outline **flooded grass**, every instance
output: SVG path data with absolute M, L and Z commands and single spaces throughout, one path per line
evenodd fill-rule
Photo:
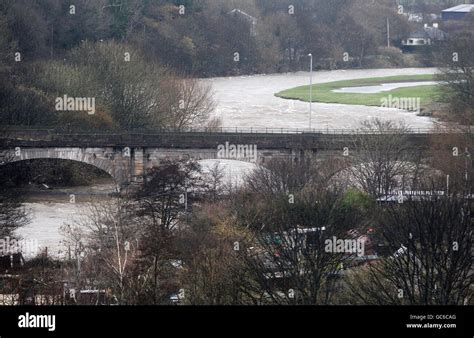
M 397 76 L 338 81 L 313 85 L 313 102 L 371 106 L 381 106 L 381 100 L 389 95 L 393 97 L 414 97 L 419 98 L 423 106 L 427 105 L 438 100 L 439 92 L 437 85 L 423 85 L 399 88 L 391 90 L 365 94 L 361 93 L 342 93 L 334 91 L 343 88 L 358 87 L 379 86 L 383 84 L 398 83 L 404 82 L 408 83 L 412 82 L 433 81 L 434 75 L 425 74 L 421 75 Z M 309 86 L 300 86 L 277 93 L 276 96 L 281 98 L 309 102 L 310 98 Z

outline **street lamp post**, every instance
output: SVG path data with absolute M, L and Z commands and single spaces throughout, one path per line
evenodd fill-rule
M 467 147 L 465 150 L 464 156 L 465 154 L 465 176 L 466 184 L 469 180 L 469 162 L 471 155 Z M 470 188 L 469 190 L 469 195 L 470 193 Z
M 307 55 L 310 57 L 310 103 L 309 122 L 309 129 L 311 133 L 312 125 L 312 95 L 313 77 L 313 57 L 311 53 Z

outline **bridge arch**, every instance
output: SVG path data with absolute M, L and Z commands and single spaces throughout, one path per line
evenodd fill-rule
M 129 182 L 126 169 L 123 164 L 118 166 L 114 160 L 112 153 L 102 148 L 93 149 L 95 148 L 19 148 L 7 152 L 8 154 L 3 156 L 9 158 L 5 163 L 0 162 L 1 165 L 30 160 L 41 159 L 54 159 L 67 160 L 89 164 L 109 174 L 115 182 L 118 187 L 121 187 Z
M 441 177 L 441 173 L 439 170 L 432 167 L 424 161 L 417 163 L 414 161 L 396 161 L 396 162 L 403 174 L 394 174 L 393 178 L 396 185 L 395 190 L 410 190 L 415 189 L 414 180 L 420 176 L 420 173 L 428 173 L 428 176 L 434 177 L 437 176 Z M 343 166 L 331 177 L 330 182 L 338 182 L 357 189 L 363 189 L 359 180 L 363 180 L 364 177 L 357 179 L 357 171 L 360 170 L 369 178 L 371 171 L 370 166 L 373 165 L 372 162 L 357 162 L 345 161 Z

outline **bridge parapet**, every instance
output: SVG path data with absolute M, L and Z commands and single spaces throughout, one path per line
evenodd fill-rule
M 219 146 L 228 142 L 232 144 L 248 144 L 255 145 L 260 149 L 290 149 L 315 150 L 319 149 L 334 150 L 353 145 L 359 134 L 328 134 L 306 133 L 281 134 L 271 133 L 205 133 L 167 132 L 154 134 L 138 133 L 134 134 L 126 133 L 119 134 L 107 133 L 80 133 L 76 134 L 56 133 L 51 133 L 47 131 L 14 131 L 1 141 L 3 146 L 46 147 L 126 147 L 137 148 L 157 147 L 179 149 L 197 148 L 202 149 L 215 149 Z M 420 147 L 425 146 L 429 137 L 435 134 L 409 133 L 408 138 L 413 146 Z M 388 134 L 364 134 L 368 136 L 383 139 Z
M 160 164 L 164 159 L 191 158 L 199 160 L 205 159 L 218 158 L 218 147 L 225 144 L 240 145 L 252 145 L 257 147 L 258 155 L 255 164 L 262 164 L 273 158 L 284 158 L 296 159 L 316 153 L 324 157 L 333 154 L 342 154 L 345 147 L 353 149 L 361 134 L 292 133 L 249 133 L 165 132 L 153 134 L 149 133 L 59 133 L 48 130 L 16 130 L 0 135 L 0 157 L 7 151 L 11 151 L 17 148 L 21 150 L 21 156 L 16 156 L 15 161 L 39 158 L 57 158 L 84 162 L 95 166 L 107 172 L 116 180 L 118 185 L 126 185 L 132 182 L 141 183 L 147 170 Z M 444 134 L 433 134 L 416 133 L 407 135 L 412 147 L 419 149 L 429 147 L 429 137 L 443 137 Z M 388 134 L 364 134 L 364 136 L 383 139 Z

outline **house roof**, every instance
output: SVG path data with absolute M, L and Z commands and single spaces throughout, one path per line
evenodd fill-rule
M 425 39 L 429 38 L 429 37 L 426 31 L 422 30 L 417 30 L 419 31 L 414 32 L 410 34 L 409 33 L 409 38 Z
M 228 14 L 240 14 L 247 18 L 248 19 L 252 21 L 256 21 L 256 18 L 239 9 L 235 9 L 231 10 Z
M 424 27 L 424 28 L 409 34 L 409 38 L 429 39 L 436 40 L 444 40 L 445 38 L 445 33 L 441 29 L 433 27 Z
M 443 10 L 442 12 L 457 12 L 466 13 L 470 12 L 474 10 L 474 4 L 464 4 Z

